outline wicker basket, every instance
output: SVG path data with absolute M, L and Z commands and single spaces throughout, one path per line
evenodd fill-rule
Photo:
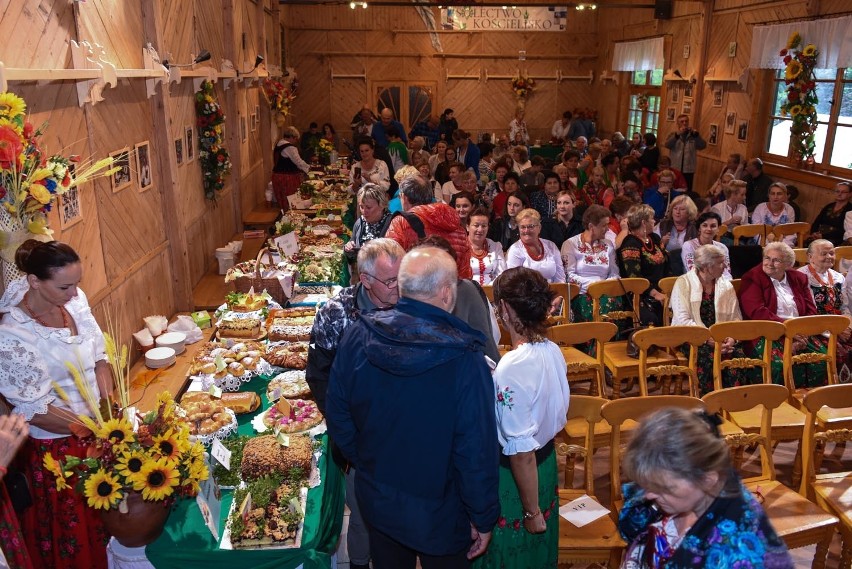
M 254 288 L 255 292 L 260 292 L 265 289 L 273 299 L 283 306 L 287 303 L 288 299 L 287 293 L 282 287 L 278 278 L 274 277 L 265 278 L 261 277 L 261 258 L 266 254 L 269 267 L 274 267 L 271 253 L 269 248 L 262 248 L 259 252 L 255 261 L 255 271 L 253 275 L 245 275 L 234 278 L 234 285 L 237 292 L 245 293 Z

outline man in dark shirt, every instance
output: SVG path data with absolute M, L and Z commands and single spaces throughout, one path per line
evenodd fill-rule
M 747 161 L 745 169 L 746 173 L 743 178 L 747 185 L 746 195 L 747 199 L 746 204 L 750 214 L 758 204 L 768 201 L 768 190 L 774 181 L 763 172 L 763 164 L 761 158 L 754 158 Z

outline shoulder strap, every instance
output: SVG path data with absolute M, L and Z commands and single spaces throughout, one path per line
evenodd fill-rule
M 426 237 L 425 227 L 422 221 L 416 214 L 409 212 L 399 212 L 408 222 L 411 227 L 415 232 L 420 240 Z

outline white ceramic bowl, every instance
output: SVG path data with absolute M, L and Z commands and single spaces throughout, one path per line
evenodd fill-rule
M 185 348 L 186 334 L 181 332 L 168 332 L 157 337 L 155 342 L 158 347 L 165 347 L 172 348 L 175 352 L 176 355 L 184 352 Z
M 146 366 L 153 369 L 169 366 L 175 362 L 176 354 L 174 349 L 169 347 L 158 347 L 147 351 L 145 354 Z

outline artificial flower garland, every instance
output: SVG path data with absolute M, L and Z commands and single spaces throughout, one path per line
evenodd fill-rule
M 272 111 L 279 114 L 285 119 L 290 113 L 290 109 L 296 97 L 296 93 L 298 86 L 298 78 L 294 70 L 288 67 L 286 78 L 279 79 L 269 78 L 264 79 L 261 90 Z
M 795 31 L 790 37 L 785 48 L 780 53 L 786 66 L 784 74 L 784 79 L 787 86 L 787 97 L 780 107 L 781 116 L 788 116 L 792 117 L 791 134 L 791 142 L 794 153 L 801 161 L 813 157 L 816 145 L 815 140 L 818 119 L 817 112 L 818 97 L 816 91 L 814 70 L 819 52 L 814 44 L 804 44 L 801 35 Z
M 225 117 L 216 97 L 212 81 L 204 81 L 196 95 L 196 102 L 197 128 L 199 140 L 199 159 L 202 170 L 204 192 L 207 199 L 215 200 L 217 193 L 224 188 L 224 178 L 230 171 L 232 167 L 227 150 L 224 146 L 223 135 L 223 128 Z

